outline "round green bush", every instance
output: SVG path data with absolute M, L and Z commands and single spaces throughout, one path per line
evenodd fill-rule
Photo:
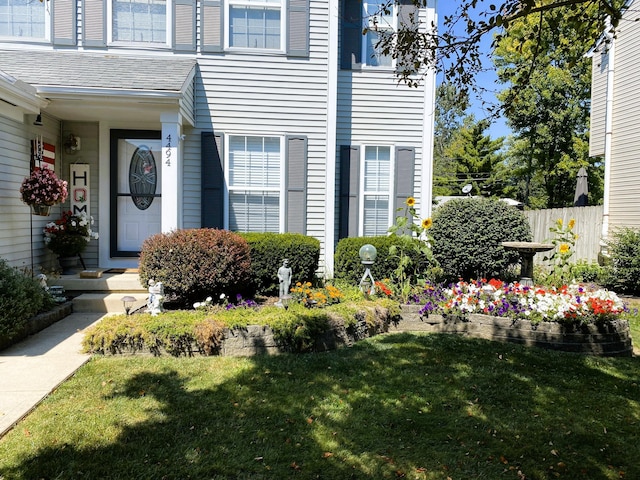
M 195 302 L 202 301 L 210 296 L 216 299 L 222 294 L 233 297 L 237 294 L 246 294 L 250 279 L 250 257 L 248 243 L 239 235 L 225 230 L 209 229 L 185 229 L 151 236 L 143 243 L 140 257 L 139 270 L 140 279 L 143 286 L 147 286 L 150 279 L 163 283 L 166 299 L 172 304 L 189 307 Z
M 443 270 L 447 280 L 454 281 L 460 278 L 467 280 L 481 278 L 494 278 L 508 279 L 511 267 L 520 263 L 519 253 L 504 249 L 500 243 L 507 241 L 531 241 L 532 237 L 530 226 L 525 214 L 501 201 L 483 198 L 464 198 L 451 200 L 436 208 L 433 215 L 433 226 L 430 232 L 434 240 L 433 253 Z
M 27 320 L 39 313 L 53 307 L 54 303 L 51 297 L 40 285 L 37 281 L 8 265 L 4 259 L 0 259 L 0 345 L 7 345 L 25 335 L 24 330 Z

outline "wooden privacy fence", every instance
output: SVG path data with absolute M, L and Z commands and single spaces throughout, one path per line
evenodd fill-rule
M 523 212 L 528 219 L 531 227 L 534 242 L 548 242 L 553 238 L 549 228 L 554 226 L 558 219 L 562 219 L 565 226 L 571 219 L 575 220 L 574 232 L 578 235 L 575 247 L 575 253 L 570 259 L 573 263 L 580 261 L 597 262 L 600 249 L 603 215 L 603 206 L 596 206 L 561 208 L 525 211 Z M 534 264 L 544 264 L 543 259 L 545 255 L 540 253 L 534 256 Z

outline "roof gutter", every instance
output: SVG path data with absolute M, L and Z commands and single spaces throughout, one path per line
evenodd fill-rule
M 94 101 L 101 98 L 111 103 L 115 101 L 130 102 L 133 100 L 146 101 L 150 103 L 167 104 L 175 104 L 183 98 L 183 92 L 175 91 L 148 90 L 134 89 L 122 89 L 79 87 L 36 85 L 37 94 L 43 97 L 68 100 L 89 100 Z
M 611 175 L 612 137 L 613 133 L 612 129 L 613 113 L 614 78 L 615 66 L 615 38 L 609 17 L 607 20 L 607 28 L 604 33 L 607 39 L 606 45 L 608 57 L 608 65 L 606 83 L 605 125 L 604 150 L 604 181 L 603 204 L 603 216 L 601 240 L 601 244 L 606 247 L 606 241 L 608 237 L 609 223 L 610 187 Z

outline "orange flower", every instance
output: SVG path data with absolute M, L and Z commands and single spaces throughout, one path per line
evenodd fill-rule
M 415 198 L 413 197 L 408 197 L 405 202 L 407 206 L 412 207 L 414 207 L 416 202 Z
M 568 227 L 570 230 L 574 228 L 575 224 L 575 219 L 570 219 L 568 223 Z

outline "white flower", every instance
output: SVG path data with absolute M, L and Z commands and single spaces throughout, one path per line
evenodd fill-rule
M 226 297 L 227 296 L 223 293 L 221 293 L 219 298 L 222 300 L 224 300 Z
M 193 308 L 196 309 L 200 308 L 201 304 L 200 302 L 197 302 L 193 304 Z
M 206 302 L 208 303 L 212 302 L 212 297 L 210 296 L 206 298 Z

